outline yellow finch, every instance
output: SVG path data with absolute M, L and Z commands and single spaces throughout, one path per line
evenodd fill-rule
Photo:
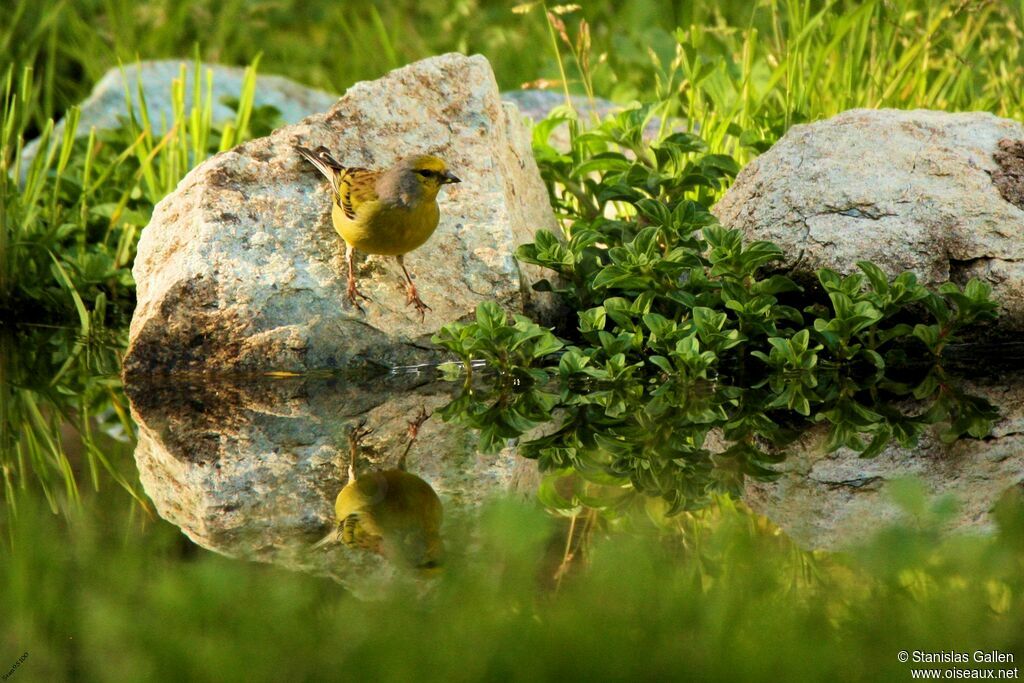
M 404 255 L 422 245 L 432 234 L 438 225 L 439 213 L 436 197 L 443 184 L 462 182 L 449 171 L 445 162 L 436 156 L 418 155 L 405 158 L 386 171 L 376 171 L 342 166 L 323 145 L 314 150 L 296 145 L 296 150 L 329 180 L 332 192 L 332 213 L 333 225 L 346 244 L 346 261 L 348 270 L 347 297 L 354 306 L 362 310 L 356 298 L 370 300 L 357 289 L 353 258 L 355 249 L 371 254 L 395 256 L 404 274 L 407 285 L 407 305 L 415 305 L 422 319 L 429 307 L 421 300 L 404 262 Z
M 350 548 L 356 548 L 379 554 L 394 560 L 399 559 L 413 568 L 428 572 L 440 567 L 445 551 L 440 533 L 443 511 L 439 497 L 426 481 L 405 471 L 405 460 L 419 427 L 426 415 L 422 413 L 410 426 L 410 440 L 396 468 L 382 471 L 373 471 L 356 476 L 355 461 L 359 440 L 369 432 L 360 426 L 349 433 L 350 458 L 348 469 L 348 481 L 337 497 L 335 507 L 337 527 L 314 547 L 340 541 Z

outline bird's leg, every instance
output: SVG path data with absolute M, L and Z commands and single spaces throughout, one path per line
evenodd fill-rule
M 402 470 L 406 470 L 406 460 L 408 453 L 418 436 L 419 429 L 422 425 L 431 415 L 425 408 L 421 406 L 418 415 L 408 423 L 408 433 L 409 439 L 405 449 L 398 463 L 398 469 Z
M 366 420 L 362 419 L 350 429 L 347 437 L 349 448 L 348 483 L 356 480 L 355 465 L 357 454 L 361 440 L 374 430 L 365 428 Z
M 433 310 L 421 300 L 418 294 L 417 290 L 409 273 L 404 264 L 404 256 L 400 255 L 395 258 L 401 267 L 407 283 L 407 305 L 414 305 L 421 316 L 421 322 L 423 321 L 426 310 Z
M 364 312 L 357 298 L 361 298 L 367 301 L 372 301 L 369 297 L 365 295 L 357 289 L 356 282 L 354 260 L 354 248 L 350 245 L 346 243 L 347 283 L 347 297 L 350 303 L 361 312 Z

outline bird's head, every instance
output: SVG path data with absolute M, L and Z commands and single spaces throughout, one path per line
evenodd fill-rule
M 438 529 L 433 529 L 418 525 L 400 531 L 394 535 L 398 538 L 385 539 L 384 554 L 392 556 L 392 560 L 399 560 L 408 568 L 423 577 L 438 575 L 444 567 L 445 559 L 445 549 L 443 540 Z
M 405 181 L 420 188 L 427 197 L 435 197 L 443 185 L 462 182 L 448 168 L 446 162 L 439 158 L 429 155 L 417 155 L 402 160 L 399 165 Z

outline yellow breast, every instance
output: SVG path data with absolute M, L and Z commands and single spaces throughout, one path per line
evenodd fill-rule
M 360 204 L 355 219 L 350 219 L 336 202 L 333 206 L 332 215 L 334 227 L 347 244 L 362 252 L 383 255 L 402 255 L 419 247 L 430 237 L 437 227 L 439 220 L 439 209 L 436 201 L 427 201 L 414 208 L 387 207 L 381 202 L 372 201 Z

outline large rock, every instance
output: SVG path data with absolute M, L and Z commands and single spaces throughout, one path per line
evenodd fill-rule
M 992 284 L 1008 326 L 1019 328 L 1024 324 L 1024 210 L 1009 201 L 1015 195 L 1006 183 L 1024 178 L 1002 170 L 1010 163 L 1011 146 L 1001 140 L 1024 140 L 1024 125 L 985 113 L 947 113 L 928 111 L 852 110 L 824 121 L 792 127 L 776 145 L 745 167 L 732 187 L 712 210 L 726 226 L 742 229 L 750 239 L 768 239 L 780 245 L 800 269 L 813 270 L 824 266 L 846 273 L 856 269 L 855 261 L 868 258 L 892 274 L 911 269 L 929 285 L 978 277 Z
M 516 105 L 521 113 L 535 123 L 547 117 L 556 108 L 566 106 L 567 102 L 564 93 L 559 90 L 533 89 L 522 89 L 503 92 L 501 96 L 502 100 Z M 618 105 L 602 98 L 589 98 L 577 95 L 571 95 L 571 102 L 572 106 L 584 122 L 594 118 L 600 119 L 621 109 Z
M 231 557 L 277 564 L 295 570 L 330 576 L 369 598 L 381 583 L 395 579 L 397 567 L 382 556 L 336 544 L 320 549 L 312 546 L 335 525 L 334 501 L 347 480 L 349 428 L 361 423 L 373 431 L 361 442 L 356 465 L 357 475 L 394 468 L 408 445 L 408 424 L 422 410 L 432 413 L 452 400 L 456 384 L 431 382 L 426 375 L 408 373 L 374 378 L 339 377 L 324 379 L 304 378 L 191 382 L 178 377 L 125 385 L 139 433 L 135 455 L 141 483 L 158 513 L 202 547 Z M 493 457 L 477 454 L 475 433 L 432 416 L 423 423 L 406 459 L 407 470 L 425 480 L 439 495 L 444 505 L 443 538 L 447 529 L 466 527 L 482 500 L 512 492 L 531 494 L 536 484 L 536 462 L 519 458 L 511 446 Z
M 747 481 L 743 498 L 753 510 L 768 517 L 800 545 L 809 549 L 837 550 L 870 539 L 878 530 L 897 521 L 903 514 L 886 490 L 886 482 L 911 476 L 919 480 L 930 497 L 952 496 L 959 507 L 945 522 L 946 532 L 986 532 L 994 527 L 989 511 L 1008 488 L 1024 485 L 1024 391 L 1013 374 L 1001 381 L 963 382 L 961 388 L 969 394 L 983 397 L 999 408 L 1001 414 L 990 435 L 983 439 L 962 438 L 950 444 L 941 442 L 935 427 L 924 432 L 917 448 L 907 449 L 892 441 L 876 458 L 864 459 L 846 447 L 831 453 L 824 453 L 825 427 L 813 428 L 787 449 L 787 460 L 773 467 L 782 474 L 774 481 Z
M 530 149 L 530 134 L 513 105 L 502 105 L 491 68 L 483 57 L 450 54 L 418 62 L 372 82 L 357 83 L 330 110 L 216 156 L 197 167 L 156 207 L 151 224 L 143 231 L 133 271 L 139 289 L 125 368 L 126 372 L 160 373 L 178 370 L 302 370 L 368 361 L 389 365 L 415 363 L 436 358 L 428 338 L 442 324 L 469 315 L 481 300 L 495 299 L 508 308 L 521 310 L 532 303 L 530 282 L 541 277 L 540 270 L 518 264 L 513 255 L 517 245 L 531 240 L 537 228 L 554 228 L 556 223 Z M 441 224 L 427 244 L 405 258 L 424 301 L 432 307 L 424 321 L 406 306 L 400 271 L 392 258 L 370 257 L 356 261 L 361 290 L 373 299 L 361 314 L 345 301 L 344 245 L 331 226 L 326 182 L 292 149 L 295 144 L 329 147 L 344 164 L 381 169 L 412 153 L 428 152 L 443 157 L 463 182 L 441 191 Z
M 79 105 L 81 112 L 76 135 L 85 137 L 93 126 L 98 130 L 118 128 L 126 115 L 126 92 L 130 93 L 136 117 L 141 117 L 141 106 L 137 90 L 142 90 L 146 105 L 146 113 L 157 134 L 163 134 L 173 121 L 172 81 L 184 75 L 185 110 L 189 110 L 194 104 L 195 63 L 187 60 L 159 60 L 138 62 L 111 69 L 96 83 L 89 97 Z M 338 99 L 336 95 L 304 86 L 284 77 L 262 74 L 257 76 L 254 103 L 256 107 L 271 106 L 279 111 L 283 123 L 290 124 L 314 113 L 324 111 Z M 206 77 L 212 78 L 212 120 L 217 123 L 233 119 L 236 112 L 225 103 L 229 99 L 238 99 L 241 93 L 245 69 L 222 65 L 200 64 L 201 93 L 205 97 Z M 27 143 L 23 157 L 30 160 L 38 151 L 38 140 Z M 56 126 L 52 140 L 60 141 L 65 123 L 62 119 Z

